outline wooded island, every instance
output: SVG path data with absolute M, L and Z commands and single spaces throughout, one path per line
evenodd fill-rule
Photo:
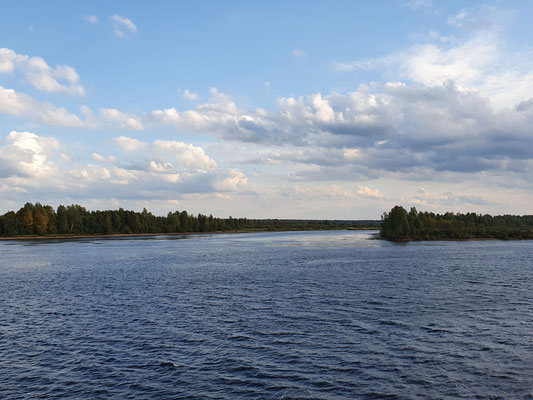
M 380 234 L 382 238 L 399 241 L 420 240 L 489 239 L 500 239 L 504 240 L 517 239 L 533 239 L 533 215 L 518 216 L 512 215 L 495 216 L 472 213 L 463 214 L 455 213 L 436 214 L 431 212 L 418 212 L 413 206 L 408 213 L 402 206 L 394 206 L 391 211 L 383 214 Z
M 218 218 L 201 214 L 195 215 L 190 214 L 186 211 L 169 212 L 166 216 L 156 216 L 145 209 L 141 212 L 130 211 L 119 208 L 118 210 L 90 211 L 79 205 L 59 206 L 56 210 L 48 205 L 27 203 L 16 212 L 10 211 L 0 216 L 0 236 L 6 237 L 47 236 L 59 235 L 64 236 L 143 234 L 155 234 L 242 231 L 264 231 L 315 230 L 379 228 L 380 221 L 317 220 L 261 219 L 233 218 Z

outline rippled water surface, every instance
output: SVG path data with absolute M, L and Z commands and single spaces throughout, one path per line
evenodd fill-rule
M 45 398 L 107 399 L 112 398 L 267 398 L 338 399 L 405 398 L 533 398 L 533 241 L 430 242 L 401 244 L 372 240 L 369 232 L 341 231 L 222 235 L 34 242 L 0 242 L 0 399 Z

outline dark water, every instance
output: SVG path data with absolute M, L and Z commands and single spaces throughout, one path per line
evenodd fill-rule
M 370 239 L 364 231 L 246 234 L 169 238 L 0 243 L 0 399 L 39 398 L 113 399 L 124 398 L 227 398 L 421 399 L 432 398 L 533 398 L 533 242 L 474 241 L 395 244 Z

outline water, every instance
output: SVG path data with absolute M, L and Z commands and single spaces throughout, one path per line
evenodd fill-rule
M 533 398 L 533 242 L 468 241 L 397 244 L 371 239 L 369 232 L 341 231 L 218 235 L 39 242 L 0 242 L 0 399 L 47 398 L 105 399 L 114 398 L 167 398 L 214 399 L 283 398 L 322 399 Z

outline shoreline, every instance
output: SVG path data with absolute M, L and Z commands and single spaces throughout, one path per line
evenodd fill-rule
M 380 230 L 372 227 L 355 228 L 354 227 L 339 229 L 308 229 L 310 230 L 294 229 L 266 230 L 265 229 L 249 230 L 235 230 L 207 232 L 181 232 L 159 233 L 132 233 L 128 234 L 124 233 L 111 234 L 73 235 L 60 234 L 50 235 L 36 235 L 14 236 L 8 237 L 4 236 L 0 236 L 0 241 L 38 241 L 100 239 L 113 239 L 143 237 L 172 236 L 216 235 L 226 234 L 274 232 L 307 232 L 330 231 L 379 231 Z M 491 237 L 467 238 L 462 239 L 454 238 L 422 239 L 391 239 L 383 237 L 377 232 L 372 235 L 371 240 L 382 240 L 399 244 L 403 243 L 406 244 L 410 242 L 436 242 L 440 241 L 451 242 L 455 241 L 459 242 L 476 241 L 518 241 L 533 240 L 533 239 L 527 239 L 515 238 L 503 239 Z
M 472 241 L 501 241 L 505 242 L 510 241 L 520 241 L 533 240 L 533 239 L 523 238 L 511 238 L 505 239 L 490 237 L 466 238 L 462 239 L 454 238 L 449 238 L 427 239 L 393 239 L 385 238 L 380 236 L 376 239 L 384 240 L 395 243 L 423 242 L 427 242 L 448 241 L 446 242 L 455 241 L 461 242 Z
M 59 240 L 70 239 L 74 240 L 85 239 L 111 239 L 118 238 L 141 237 L 170 236 L 183 236 L 200 235 L 223 234 L 248 233 L 275 232 L 296 232 L 329 231 L 358 230 L 356 231 L 371 230 L 377 230 L 379 229 L 363 227 L 365 228 L 334 229 L 296 230 L 285 229 L 287 230 L 266 230 L 262 229 L 252 230 L 235 230 L 225 231 L 203 232 L 181 232 L 159 233 L 120 233 L 104 235 L 106 234 L 76 235 L 59 234 L 49 235 L 35 235 L 13 236 L 8 237 L 4 236 L 0 236 L 0 241 L 10 241 L 53 240 Z

